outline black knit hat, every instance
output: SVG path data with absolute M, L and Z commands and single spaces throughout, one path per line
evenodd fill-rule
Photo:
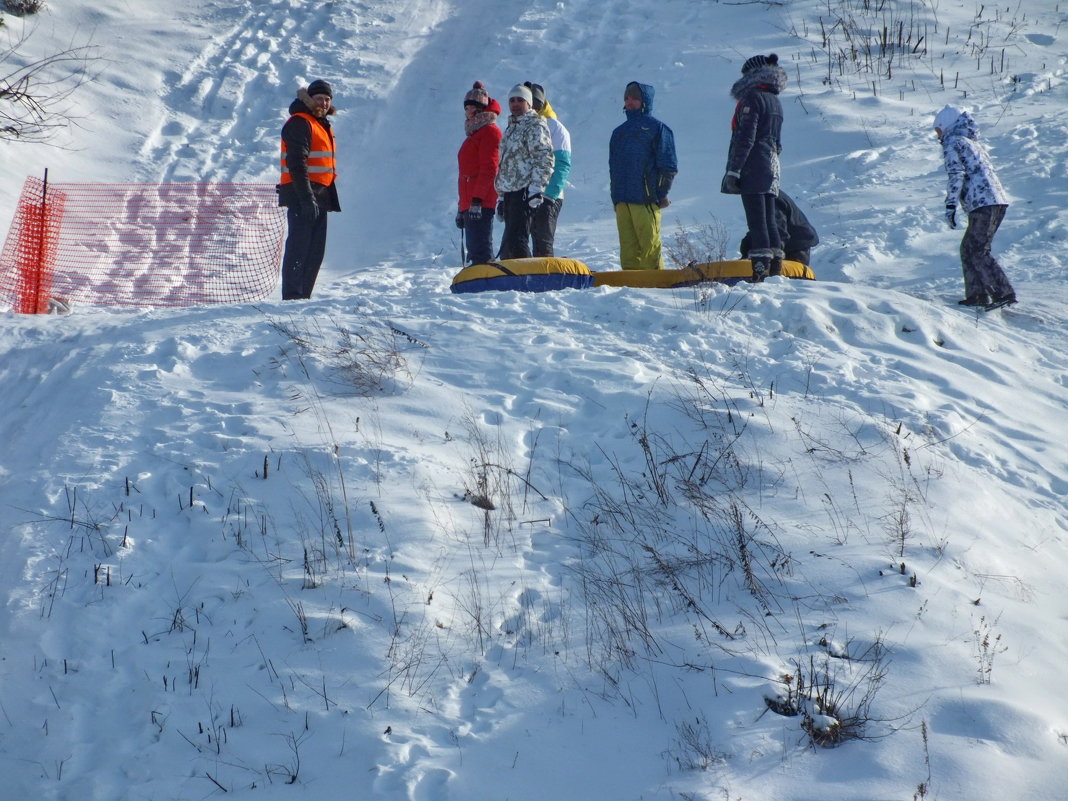
M 318 94 L 326 95 L 332 99 L 333 97 L 333 93 L 331 85 L 326 81 L 322 79 L 317 79 L 310 84 L 307 91 L 310 96 L 314 96 Z
M 525 80 L 524 85 L 530 88 L 533 100 L 532 105 L 534 110 L 539 111 L 545 106 L 546 100 L 545 89 L 541 85 Z
M 768 55 L 755 55 L 744 62 L 741 71 L 743 75 L 755 69 L 768 65 L 774 65 L 778 63 L 778 58 L 777 54 L 773 53 Z

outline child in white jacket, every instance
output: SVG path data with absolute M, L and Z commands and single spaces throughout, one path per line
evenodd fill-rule
M 946 219 L 951 228 L 957 228 L 956 213 L 959 202 L 968 216 L 967 228 L 961 243 L 960 250 L 966 297 L 958 303 L 968 306 L 980 306 L 990 310 L 1017 302 L 1015 292 L 1003 270 L 991 253 L 992 240 L 1007 212 L 1008 199 L 985 150 L 978 140 L 978 126 L 968 112 L 948 105 L 935 115 L 934 127 L 942 146 L 948 178 L 946 201 Z

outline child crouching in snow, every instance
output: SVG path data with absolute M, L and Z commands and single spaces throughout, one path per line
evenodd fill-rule
M 1003 270 L 991 253 L 992 240 L 1004 217 L 1008 206 L 1007 196 L 982 145 L 978 141 L 978 126 L 969 113 L 948 105 L 935 115 L 934 127 L 942 146 L 948 178 L 946 202 L 946 218 L 950 228 L 957 228 L 956 212 L 959 201 L 968 216 L 967 228 L 961 243 L 960 250 L 966 297 L 958 303 L 967 306 L 980 306 L 991 309 L 1016 303 L 1015 292 Z

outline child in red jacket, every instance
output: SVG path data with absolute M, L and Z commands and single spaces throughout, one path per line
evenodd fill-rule
M 498 197 L 494 186 L 499 164 L 499 149 L 502 133 L 496 122 L 501 110 L 499 103 L 490 97 L 481 81 L 476 81 L 464 100 L 466 138 L 458 151 L 459 177 L 459 200 L 456 226 L 464 230 L 467 253 L 465 260 L 473 265 L 493 261 L 492 232 L 494 215 Z

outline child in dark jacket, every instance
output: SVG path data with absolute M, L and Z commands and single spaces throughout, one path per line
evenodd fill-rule
M 738 102 L 731 123 L 732 133 L 725 174 L 721 184 L 721 193 L 741 195 L 750 237 L 750 257 L 753 267 L 753 282 L 760 282 L 769 274 L 780 274 L 783 255 L 782 244 L 775 218 L 774 198 L 778 195 L 783 111 L 778 96 L 786 87 L 787 75 L 778 64 L 778 55 L 754 55 L 743 64 L 741 78 L 732 85 L 731 94 Z

